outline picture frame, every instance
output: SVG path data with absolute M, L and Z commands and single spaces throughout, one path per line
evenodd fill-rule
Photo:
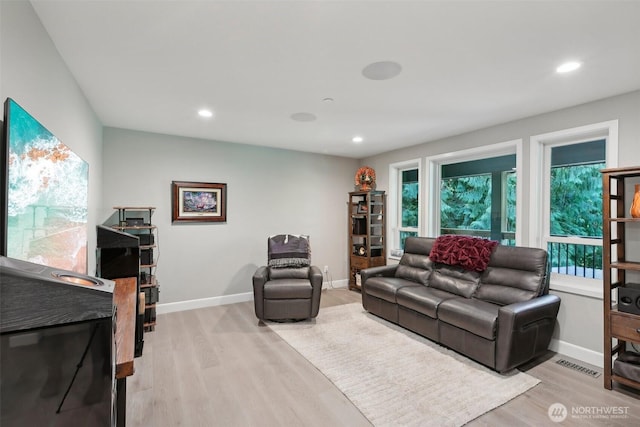
M 368 213 L 368 207 L 366 201 L 359 201 L 357 207 L 357 213 L 360 214 L 364 214 Z
M 197 223 L 206 222 L 226 222 L 227 218 L 226 205 L 227 207 L 227 183 L 221 183 L 192 182 L 182 181 L 172 181 L 172 223 L 183 222 L 193 222 Z

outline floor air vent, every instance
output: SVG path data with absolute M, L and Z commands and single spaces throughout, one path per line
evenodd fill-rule
M 601 373 L 597 371 L 569 361 L 564 359 L 560 359 L 555 362 L 560 365 L 574 370 L 590 376 L 595 378 L 600 377 Z

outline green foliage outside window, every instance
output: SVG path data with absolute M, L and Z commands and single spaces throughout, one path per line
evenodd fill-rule
M 418 227 L 418 197 L 419 187 L 418 182 L 403 182 L 402 189 L 402 227 Z
M 491 230 L 491 174 L 482 174 L 484 175 L 451 178 L 442 180 L 441 187 L 441 229 Z
M 506 173 L 506 216 L 505 231 L 512 232 L 516 232 L 516 173 L 512 171 Z M 511 245 L 515 245 L 515 239 L 513 239 L 513 242 L 510 242 Z
M 550 222 L 551 230 L 551 235 L 559 236 L 602 237 L 602 181 L 600 170 L 604 167 L 604 163 L 598 164 L 556 167 L 551 169 L 551 218 Z
M 473 230 L 488 232 L 491 230 L 492 211 L 491 198 L 491 174 L 483 174 L 481 175 L 443 179 L 441 189 L 441 229 L 450 229 L 467 230 L 470 234 L 474 234 Z M 504 217 L 501 222 L 503 232 L 515 232 L 516 216 L 516 174 L 512 171 L 503 173 L 506 187 L 505 192 L 506 206 L 501 207 L 500 212 L 503 212 Z
M 571 236 L 597 238 L 602 238 L 602 181 L 600 170 L 605 167 L 604 163 L 556 167 L 551 169 L 550 235 L 555 236 Z M 557 269 L 562 272 L 569 271 L 573 268 L 581 269 L 586 277 L 598 277 L 602 266 L 602 247 L 596 246 L 565 244 L 549 244 L 552 268 Z

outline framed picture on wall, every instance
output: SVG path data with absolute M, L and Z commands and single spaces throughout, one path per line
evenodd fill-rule
M 227 183 L 215 183 L 172 181 L 172 223 L 179 222 L 226 222 Z

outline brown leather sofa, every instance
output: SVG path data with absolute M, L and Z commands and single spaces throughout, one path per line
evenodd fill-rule
M 267 320 L 283 321 L 290 320 L 300 320 L 318 317 L 323 278 L 322 273 L 318 267 L 311 265 L 311 254 L 308 235 L 283 234 L 272 235 L 267 239 L 268 253 L 268 265 L 259 267 L 253 275 L 254 306 L 256 317 L 262 321 Z
M 256 317 L 261 320 L 300 320 L 318 317 L 323 278 L 322 271 L 316 266 L 312 266 L 296 268 L 274 268 L 262 265 L 253 275 L 254 306 Z
M 553 333 L 560 304 L 560 297 L 548 293 L 549 279 L 547 253 L 544 249 L 498 245 L 492 252 L 486 269 L 480 272 L 472 271 L 456 266 L 432 262 L 429 255 L 436 239 L 421 237 L 408 237 L 405 244 L 405 251 L 399 264 L 370 268 L 361 271 L 362 295 L 363 306 L 367 311 L 446 346 L 499 372 L 506 372 L 546 352 Z

